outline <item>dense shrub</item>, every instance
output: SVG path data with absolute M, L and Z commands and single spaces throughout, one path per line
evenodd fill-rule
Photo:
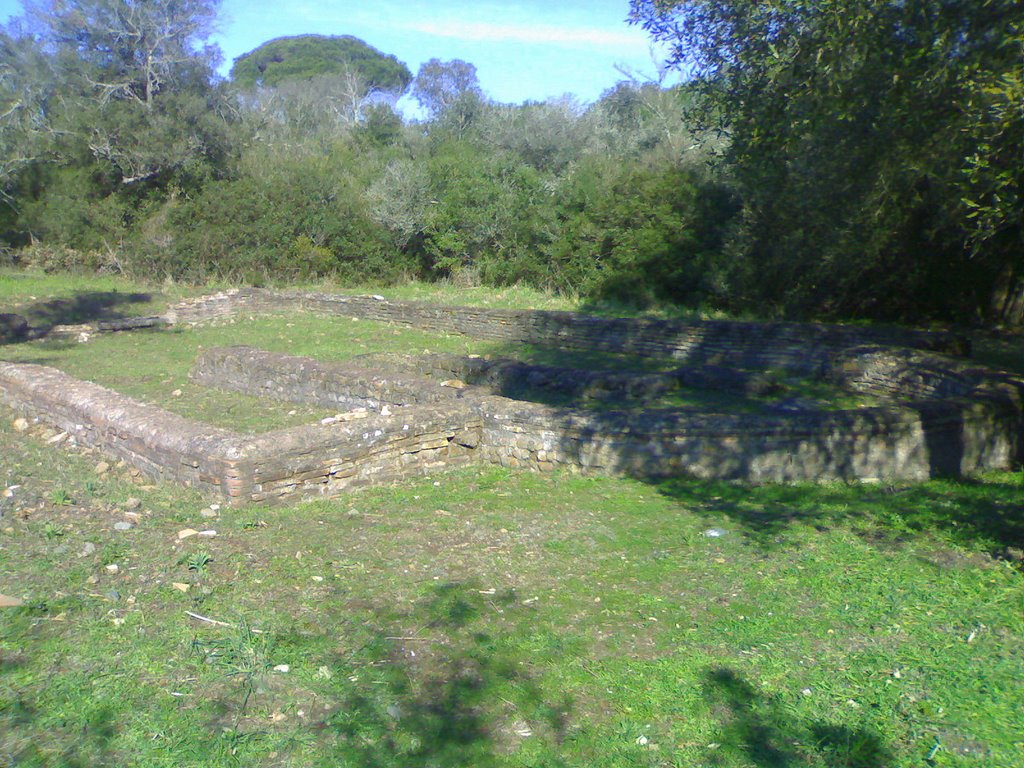
M 421 67 L 412 90 L 431 118 L 405 124 L 393 106 L 412 78 L 405 65 L 353 38 L 300 37 L 272 41 L 238 60 L 233 83 L 215 78 L 216 51 L 201 44 L 212 34 L 216 2 L 158 3 L 139 20 L 167 44 L 150 50 L 132 28 L 134 15 L 108 14 L 102 26 L 83 9 L 114 6 L 67 0 L 27 23 L 13 22 L 0 35 L 0 243 L 35 246 L 21 258 L 51 269 L 124 267 L 141 276 L 289 281 L 329 276 L 360 282 L 397 280 L 406 275 L 496 285 L 518 283 L 641 306 L 669 302 L 791 316 L 1024 321 L 1024 231 L 1022 211 L 1022 17 L 1014 0 L 897 3 L 874 0 L 762 3 L 733 0 L 632 0 L 633 18 L 668 44 L 673 64 L 686 63 L 687 83 L 668 89 L 655 83 L 621 82 L 588 107 L 569 97 L 515 106 L 489 102 L 470 62 L 430 60 Z
M 673 302 L 694 305 L 721 299 L 722 255 L 724 241 L 740 207 L 736 195 L 720 184 L 709 180 L 699 169 L 679 165 L 656 167 L 614 167 L 606 161 L 596 160 L 576 171 L 562 190 L 559 235 L 549 250 L 552 268 L 564 288 L 574 287 L 588 297 L 642 306 L 657 302 Z
M 362 188 L 336 156 L 286 156 L 252 158 L 246 172 L 237 179 L 211 182 L 200 193 L 178 205 L 167 218 L 172 241 L 162 270 L 177 277 L 196 280 L 212 274 L 252 279 L 290 280 L 332 275 L 348 280 L 385 281 L 395 280 L 410 267 L 388 245 L 387 232 L 371 218 Z
M 116 188 L 114 180 L 107 169 L 95 165 L 83 167 L 37 167 L 30 177 L 27 173 L 22 182 L 27 188 L 19 209 L 18 225 L 28 240 L 64 246 L 81 251 L 105 250 L 118 247 L 125 236 L 130 219 L 130 206 L 114 192 Z

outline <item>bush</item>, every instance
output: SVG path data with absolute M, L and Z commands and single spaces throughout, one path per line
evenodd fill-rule
M 21 231 L 27 233 L 30 241 L 39 241 L 83 251 L 108 250 L 119 245 L 127 233 L 127 225 L 130 218 L 130 207 L 113 192 L 116 187 L 100 167 L 40 169 L 36 183 L 41 190 L 37 197 L 24 199 L 20 207 L 18 226 Z
M 162 270 L 175 277 L 196 280 L 212 275 L 283 280 L 306 279 L 330 275 L 346 280 L 383 282 L 394 281 L 408 270 L 408 264 L 395 252 L 388 248 L 388 233 L 372 220 L 362 187 L 342 163 L 343 158 L 315 156 L 265 158 L 265 163 L 250 162 L 240 179 L 211 182 L 200 193 L 171 210 L 167 221 L 174 238 Z
M 678 165 L 622 169 L 600 159 L 577 171 L 563 190 L 558 238 L 550 245 L 550 263 L 562 290 L 575 286 L 584 297 L 643 307 L 658 301 L 696 305 L 721 298 L 722 248 L 739 210 L 738 197 L 722 184 L 708 180 L 700 171 Z

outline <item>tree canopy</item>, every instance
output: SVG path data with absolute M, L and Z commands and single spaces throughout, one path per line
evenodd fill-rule
M 237 58 L 230 73 L 232 79 L 238 86 L 249 87 L 258 85 L 275 86 L 294 81 L 307 80 L 326 75 L 357 74 L 367 92 L 381 91 L 399 94 L 407 89 L 413 78 L 407 66 L 392 55 L 385 54 L 354 36 L 301 35 L 274 39 Z
M 363 283 L 416 277 L 491 284 L 522 283 L 640 306 L 669 301 L 719 311 L 795 317 L 1024 322 L 1024 161 L 1024 16 L 1016 0 L 632 0 L 632 19 L 670 46 L 671 63 L 686 75 L 672 88 L 628 78 L 590 105 L 567 98 L 516 105 L 489 102 L 469 61 L 431 59 L 421 66 L 413 90 L 429 117 L 407 124 L 392 103 L 413 81 L 405 64 L 353 37 L 303 36 L 273 40 L 237 60 L 231 82 L 217 77 L 218 50 L 206 44 L 217 21 L 220 0 L 25 0 L 27 15 L 0 29 L 0 258 L 51 268 L 109 266 L 150 278 L 267 280 L 330 275 Z
M 690 116 L 728 133 L 725 158 L 742 183 L 747 203 L 747 268 L 760 271 L 761 279 L 746 278 L 752 305 L 768 299 L 791 311 L 919 317 L 923 315 L 963 316 L 983 308 L 996 282 L 1024 274 L 1022 196 L 1024 165 L 1024 17 L 1018 0 L 653 0 L 631 0 L 631 19 L 670 46 L 670 62 L 692 76 L 699 98 Z

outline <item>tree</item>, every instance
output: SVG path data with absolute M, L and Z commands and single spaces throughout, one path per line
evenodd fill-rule
M 407 66 L 392 55 L 385 54 L 354 36 L 302 35 L 274 39 L 237 58 L 231 70 L 231 78 L 241 88 L 251 88 L 256 86 L 273 87 L 286 83 L 330 76 L 354 79 L 360 83 L 361 98 L 375 92 L 391 94 L 396 99 L 407 89 L 413 78 Z
M 200 60 L 212 61 L 218 54 L 212 49 L 198 46 L 212 34 L 220 0 L 42 0 L 26 5 L 29 16 L 38 26 L 42 40 L 61 54 L 74 57 L 76 70 L 104 102 L 124 97 L 150 109 L 161 90 L 173 85 Z
M 698 98 L 691 115 L 729 134 L 724 156 L 742 183 L 747 201 L 745 247 L 735 280 L 749 304 L 771 301 L 786 312 L 919 318 L 931 316 L 967 318 L 986 307 L 997 279 L 1009 269 L 1024 274 L 1021 192 L 1020 72 L 1024 23 L 1018 0 L 819 0 L 631 0 L 631 19 L 670 46 L 669 62 L 691 74 Z
M 27 24 L 19 40 L 35 44 L 47 58 L 48 75 L 56 84 L 56 91 L 42 113 L 47 129 L 58 136 L 57 147 L 65 162 L 80 163 L 83 148 L 98 162 L 112 165 L 124 185 L 166 177 L 186 165 L 212 158 L 221 151 L 215 93 L 211 88 L 212 70 L 220 51 L 202 44 L 212 32 L 220 0 L 44 0 L 26 5 Z
M 484 95 L 479 85 L 475 65 L 458 59 L 443 61 L 433 58 L 421 65 L 413 84 L 413 95 L 435 120 L 443 118 L 460 134 L 468 127 L 484 102 Z
M 482 140 L 488 145 L 509 152 L 525 163 L 541 171 L 562 172 L 586 150 L 593 134 L 593 126 L 585 119 L 582 108 L 572 97 L 567 96 L 560 99 L 520 105 L 495 105 L 481 112 L 478 123 Z
M 0 197 L 9 204 L 13 202 L 10 196 L 10 187 L 20 170 L 34 161 L 46 151 L 45 103 L 52 89 L 45 74 L 46 66 L 45 58 L 28 38 L 18 35 L 17 29 L 0 31 Z

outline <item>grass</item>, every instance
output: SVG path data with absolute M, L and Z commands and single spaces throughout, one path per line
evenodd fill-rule
M 77 338 L 57 337 L 6 347 L 2 356 L 8 361 L 52 365 L 78 378 L 91 381 L 190 418 L 242 432 L 259 432 L 309 423 L 334 414 L 321 408 L 272 401 L 195 385 L 187 377 L 197 355 L 205 348 L 243 343 L 272 351 L 336 361 L 382 352 L 413 354 L 444 352 L 518 357 L 529 362 L 611 370 L 664 370 L 665 363 L 613 354 L 557 351 L 536 347 L 517 347 L 343 317 L 298 315 L 242 318 L 215 325 L 96 335 L 83 344 Z M 15 272 L 0 273 L 0 299 L 5 299 L 4 308 L 19 310 L 40 324 L 159 312 L 173 300 L 202 291 L 169 286 L 170 294 L 138 288 L 111 277 L 69 280 L 66 276 L 40 275 L 37 282 Z M 732 393 L 682 387 L 656 402 L 644 403 L 642 407 L 677 407 L 732 412 L 753 412 L 787 397 L 811 398 L 832 409 L 868 405 L 866 398 L 841 392 L 821 382 L 787 380 L 778 393 L 768 397 L 748 397 Z M 414 284 L 391 291 L 402 298 L 435 299 L 452 304 L 472 301 L 485 306 L 504 306 L 517 298 L 532 306 L 555 303 L 542 301 L 545 295 L 523 289 L 508 289 L 487 295 L 480 289 L 460 289 L 452 296 L 441 296 L 438 288 Z M 630 408 L 637 404 L 579 402 L 559 396 L 538 398 L 555 406 Z M 513 396 L 536 400 L 538 393 L 516 392 Z M 30 288 L 32 300 L 14 290 Z M 59 308 L 60 318 L 54 317 L 54 307 Z
M 274 351 L 337 360 L 378 352 L 467 352 L 470 342 L 464 337 L 447 336 L 339 317 L 331 318 L 298 315 L 290 317 L 243 318 L 237 321 L 196 328 L 180 328 L 96 335 L 85 344 L 66 336 L 4 347 L 3 359 L 13 362 L 37 363 L 57 367 L 75 377 L 95 382 L 187 417 L 239 431 L 260 431 L 304 424 L 333 414 L 322 409 L 261 399 L 194 385 L 187 375 L 201 349 L 243 343 Z
M 163 484 L 137 485 L 124 467 L 96 475 L 98 456 L 49 446 L 46 431 L 15 432 L 7 415 L 0 422 L 0 591 L 27 603 L 0 613 L 0 766 L 722 766 L 729 768 L 1012 766 L 1024 755 L 1024 572 L 1024 479 L 1020 472 L 912 485 L 751 486 L 684 480 L 650 483 L 567 474 L 535 475 L 482 467 L 285 508 L 214 509 L 194 491 Z M 384 337 L 366 324 L 295 319 L 241 322 L 177 334 L 112 335 L 49 352 L 71 365 L 101 365 L 89 357 L 132 360 L 135 376 L 110 362 L 108 374 L 126 386 L 154 371 L 159 387 L 177 386 L 199 344 L 238 343 L 237 332 L 258 330 L 262 347 L 338 356 L 400 345 L 458 352 L 465 339 Z M 216 531 L 216 536 L 177 538 L 184 528 Z M 36 348 L 4 346 L 4 358 Z

